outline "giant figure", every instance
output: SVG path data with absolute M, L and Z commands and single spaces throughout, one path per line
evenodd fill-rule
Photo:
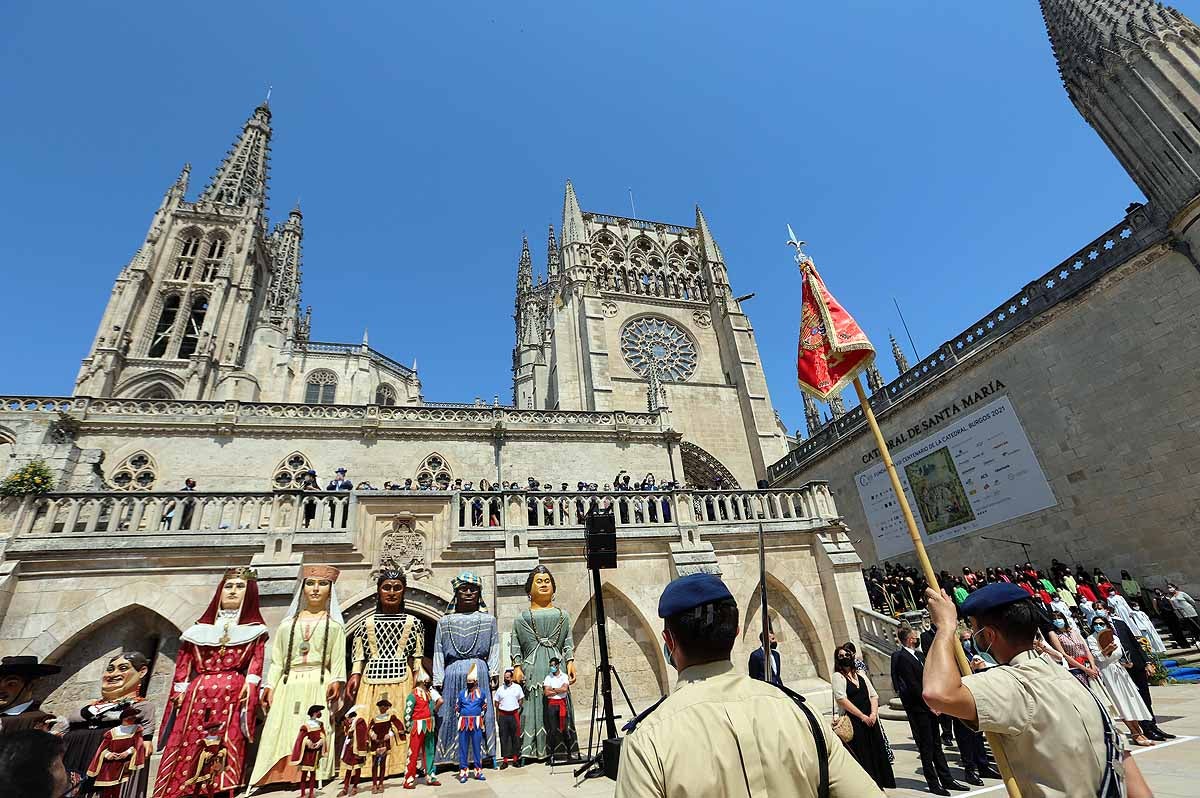
M 124 651 L 108 661 L 101 679 L 100 698 L 91 702 L 69 717 L 70 726 L 65 736 L 66 752 L 64 756 L 64 764 L 68 770 L 84 774 L 88 772 L 106 738 L 111 741 L 114 736 L 107 734 L 116 728 L 138 726 L 140 740 L 153 739 L 154 723 L 148 702 L 142 695 L 144 683 L 149 673 L 149 660 L 140 652 Z M 108 794 L 122 798 L 146 798 L 149 784 L 149 768 L 140 768 L 120 783 L 116 791 L 108 790 Z M 89 795 L 95 780 L 93 776 L 80 794 Z
M 440 694 L 449 697 L 440 708 L 436 756 L 437 762 L 459 764 L 457 697 L 466 688 L 468 673 L 474 668 L 478 676 L 478 686 L 487 707 L 483 722 L 484 737 L 483 757 L 493 757 L 495 753 L 495 723 L 491 689 L 498 680 L 499 654 L 499 639 L 496 618 L 482 610 L 482 579 L 469 571 L 464 571 L 452 581 L 454 596 L 446 615 L 439 621 L 435 639 L 433 680 Z
M 573 708 L 569 692 L 566 696 L 566 714 L 562 750 L 550 751 L 548 745 L 548 723 L 554 722 L 557 732 L 560 718 L 550 716 L 543 685 L 551 670 L 551 658 L 564 662 L 569 683 L 574 685 L 576 678 L 570 615 L 552 605 L 557 583 L 547 566 L 537 565 L 528 575 L 525 586 L 531 605 L 514 620 L 510 648 L 515 680 L 523 686 L 525 693 L 521 714 L 522 755 L 528 759 L 543 759 L 551 755 L 570 758 L 579 753 L 575 741 Z
M 245 772 L 247 741 L 253 739 L 268 630 L 261 616 L 256 572 L 246 567 L 228 569 L 203 615 L 181 635 L 172 691 L 160 733 L 160 744 L 163 748 L 153 798 L 179 798 L 193 794 L 197 750 L 203 747 L 214 723 L 220 726 L 224 761 L 209 783 L 215 793 L 240 789 Z
M 7 734 L 34 728 L 48 717 L 47 713 L 41 711 L 39 701 L 34 698 L 35 683 L 40 678 L 61 672 L 60 666 L 41 663 L 33 656 L 7 656 L 0 659 L 0 734 Z
M 333 740 L 330 717 L 341 695 L 346 679 L 344 626 L 335 586 L 339 571 L 333 566 L 304 566 L 290 607 L 278 630 L 272 647 L 271 668 L 262 701 L 268 712 L 250 783 L 255 786 L 282 782 L 299 784 L 302 769 L 291 761 L 298 729 L 308 723 L 314 714 L 307 709 L 316 706 L 330 710 L 318 713 L 317 721 L 323 725 L 323 740 Z M 336 758 L 330 743 L 321 749 L 311 772 L 315 781 L 333 778 Z
M 404 612 L 404 597 L 406 590 L 406 576 L 402 570 L 389 563 L 377 574 L 376 611 L 354 635 L 352 645 L 352 671 L 347 684 L 348 698 L 372 710 L 376 707 L 379 700 L 385 698 L 395 707 L 403 707 L 412 690 L 416 666 L 423 653 L 424 627 L 420 619 Z M 388 753 L 385 777 L 405 773 L 406 757 L 405 744 L 399 743 L 391 747 Z

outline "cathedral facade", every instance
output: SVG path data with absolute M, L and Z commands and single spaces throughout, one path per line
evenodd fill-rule
M 800 689 L 823 689 L 836 643 L 856 637 L 855 605 L 866 605 L 857 558 L 824 482 L 773 490 L 756 488 L 787 449 L 787 435 L 774 412 L 749 320 L 731 290 L 726 261 L 700 209 L 689 226 L 585 212 L 567 182 L 560 227 L 550 229 L 547 264 L 536 276 L 526 243 L 517 264 L 512 403 L 427 403 L 416 370 L 362 343 L 312 342 L 310 309 L 301 309 L 303 216 L 299 206 L 275 226 L 266 217 L 272 111 L 265 103 L 254 110 L 210 182 L 192 198 L 188 166 L 169 187 L 131 261 L 120 271 L 71 397 L 0 397 L 0 478 L 33 461 L 46 462 L 55 477 L 53 493 L 0 503 L 3 561 L 0 567 L 0 654 L 28 654 L 62 665 L 45 707 L 66 713 L 91 696 L 107 657 L 122 649 L 142 651 L 154 661 L 148 694 L 162 705 L 180 632 L 203 613 L 217 579 L 231 566 L 254 566 L 269 626 L 281 619 L 303 564 L 338 566 L 338 592 L 351 631 L 375 610 L 373 574 L 385 563 L 400 563 L 409 577 L 407 604 L 431 633 L 448 606 L 451 578 L 466 568 L 484 577 L 484 599 L 505 633 L 528 603 L 522 587 L 531 568 L 546 564 L 557 574 L 558 603 L 574 618 L 580 721 L 587 717 L 595 667 L 591 587 L 584 561 L 584 517 L 591 508 L 612 509 L 619 536 L 619 566 L 603 574 L 611 653 L 639 710 L 657 698 L 671 683 L 654 607 L 664 584 L 679 575 L 701 570 L 723 573 L 745 611 L 740 658 L 758 645 L 757 542 L 761 526 L 769 551 L 768 595 L 776 632 L 789 656 L 788 682 Z M 346 469 L 353 490 L 324 490 L 339 468 Z M 300 489 L 315 471 L 316 489 Z

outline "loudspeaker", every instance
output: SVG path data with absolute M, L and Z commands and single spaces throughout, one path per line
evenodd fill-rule
M 585 518 L 585 533 L 587 568 L 592 569 L 615 569 L 617 565 L 617 556 L 615 518 L 611 512 L 603 513 L 590 512 Z
M 615 781 L 618 775 L 622 741 L 621 737 L 620 738 L 606 739 L 602 741 L 602 766 L 604 775 L 608 778 Z

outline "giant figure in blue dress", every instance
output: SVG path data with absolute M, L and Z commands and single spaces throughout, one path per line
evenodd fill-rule
M 494 757 L 496 741 L 494 709 L 491 692 L 498 679 L 500 641 L 495 617 L 485 611 L 482 599 L 482 579 L 471 572 L 465 571 L 451 581 L 455 594 L 446 615 L 438 623 L 434 649 L 433 668 L 434 684 L 446 699 L 440 708 L 436 757 L 438 763 L 460 764 L 458 698 L 467 686 L 467 675 L 474 669 L 478 678 L 478 691 L 485 707 L 482 717 L 482 758 Z

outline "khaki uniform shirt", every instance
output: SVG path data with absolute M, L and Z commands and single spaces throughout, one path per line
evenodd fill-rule
M 1094 798 L 1104 770 L 1106 755 L 1101 709 L 1090 693 L 1066 670 L 1030 650 L 1017 654 L 1007 667 L 997 667 L 963 677 L 962 682 L 975 698 L 979 730 L 999 734 L 1023 798 Z M 1122 736 L 1114 729 L 1114 744 L 1122 747 Z
M 680 675 L 673 693 L 638 725 L 623 742 L 615 798 L 810 798 L 817 795 L 820 770 L 809 720 L 790 698 L 776 687 L 735 672 L 729 660 L 688 667 Z M 827 722 L 817 715 L 829 755 L 830 798 L 869 798 L 883 794 L 832 733 Z

